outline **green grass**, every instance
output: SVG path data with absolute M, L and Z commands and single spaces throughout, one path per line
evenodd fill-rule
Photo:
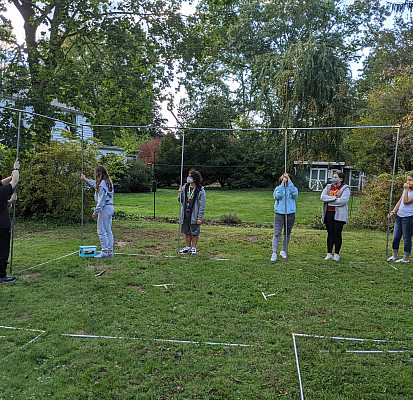
M 25 271 L 29 267 L 76 251 L 80 243 L 80 231 L 78 226 L 48 227 L 17 223 L 13 271 L 19 278 L 14 284 L 1 284 L 2 325 L 46 331 L 34 341 L 39 332 L 1 329 L 0 368 L 0 399 L 250 399 L 299 398 L 299 387 L 291 332 L 388 340 L 386 344 L 344 342 L 297 337 L 297 345 L 306 399 L 408 399 L 413 397 L 412 371 L 412 277 L 410 264 L 397 265 L 397 270 L 384 261 L 386 235 L 379 232 L 345 230 L 341 262 L 324 262 L 326 232 L 294 227 L 287 261 L 270 262 L 272 229 L 217 226 L 203 226 L 198 248 L 200 254 L 192 257 L 164 257 L 177 255 L 177 224 L 129 220 L 113 222 L 117 252 L 142 254 L 101 260 L 71 256 Z M 251 347 L 174 343 L 155 339 L 247 344 Z M 85 225 L 85 244 L 98 244 L 94 223 Z M 84 339 L 67 337 L 62 334 L 87 334 L 122 337 L 126 339 Z M 407 350 L 407 353 L 353 354 L 345 350 Z M 259 222 L 272 219 L 272 210 L 264 217 L 259 213 L 242 213 L 242 219 L 249 215 Z M 214 195 L 207 193 L 211 219 L 221 205 L 214 202 Z M 116 197 L 118 209 L 129 207 L 127 196 Z M 137 195 L 137 204 L 143 208 L 143 195 Z M 275 295 L 264 299 L 262 292 Z M 230 259 L 219 262 L 210 257 Z M 173 284 L 166 288 L 152 285 Z M 94 277 L 105 269 L 104 275 Z
M 274 216 L 274 202 L 272 190 L 219 190 L 206 188 L 207 205 L 205 219 L 214 220 L 220 220 L 223 214 L 238 214 L 242 222 L 263 223 L 272 223 Z M 140 193 L 138 194 L 115 194 L 116 210 L 139 216 L 154 216 L 154 193 Z M 298 195 L 297 203 L 296 224 L 309 224 L 318 223 L 322 213 L 322 203 L 320 199 L 320 193 L 308 192 L 303 192 Z M 178 190 L 160 189 L 156 192 L 155 201 L 155 217 L 171 218 L 179 216 L 179 204 L 177 198 Z M 361 202 L 360 196 L 353 196 L 348 207 L 352 215 L 356 214 Z

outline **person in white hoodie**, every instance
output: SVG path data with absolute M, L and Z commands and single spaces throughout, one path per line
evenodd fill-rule
M 88 179 L 81 173 L 81 179 L 85 181 L 90 185 L 95 187 L 95 192 L 94 197 L 97 204 L 94 210 L 92 217 L 97 219 L 97 232 L 100 240 L 102 251 L 94 258 L 101 258 L 114 257 L 113 248 L 112 220 L 114 214 L 113 197 L 114 193 L 113 184 L 109 176 L 107 169 L 103 166 L 97 166 L 94 170 L 94 175 L 95 179 Z

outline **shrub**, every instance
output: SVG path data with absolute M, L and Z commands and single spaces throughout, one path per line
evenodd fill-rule
M 75 222 L 80 221 L 81 217 L 82 193 L 81 195 L 82 182 L 80 178 L 82 163 L 80 144 L 72 142 L 59 143 L 54 141 L 50 145 L 46 145 L 34 153 L 30 161 L 21 164 L 21 175 L 18 190 L 18 200 L 16 204 L 16 209 L 19 215 L 25 218 L 44 219 L 53 219 L 68 222 Z M 96 148 L 88 145 L 84 153 L 84 172 L 86 176 L 92 176 L 94 167 L 97 163 L 96 158 Z M 86 217 L 94 202 L 93 195 L 93 188 L 85 187 L 84 208 Z
M 233 225 L 238 224 L 239 224 L 242 222 L 240 218 L 237 214 L 233 214 L 229 213 L 230 214 L 223 214 L 221 217 L 221 221 L 224 223 Z
M 389 211 L 390 192 L 391 190 L 392 174 L 385 173 L 370 179 L 368 183 L 365 186 L 363 193 L 364 198 L 362 207 L 360 207 L 358 214 L 352 221 L 352 225 L 353 225 L 359 228 L 387 230 L 388 222 L 387 216 Z M 395 176 L 392 200 L 392 206 L 393 208 L 398 201 L 403 191 L 403 185 L 406 181 L 406 172 L 400 172 Z
M 152 170 L 148 170 L 146 167 L 146 164 L 141 161 L 137 160 L 127 164 L 125 172 L 118 182 L 118 191 L 124 193 L 131 192 L 133 193 L 150 191 L 152 186 Z

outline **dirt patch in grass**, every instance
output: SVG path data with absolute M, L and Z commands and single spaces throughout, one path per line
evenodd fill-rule
M 23 315 L 17 318 L 16 319 L 16 320 L 21 321 L 23 321 L 29 318 L 29 315 L 26 313 L 23 314 Z
M 33 273 L 35 274 L 29 274 L 20 276 L 21 279 L 26 280 L 37 280 L 41 279 L 41 275 L 37 273 Z
M 260 241 L 261 239 L 261 237 L 257 236 L 247 236 L 247 241 L 251 243 L 255 243 Z

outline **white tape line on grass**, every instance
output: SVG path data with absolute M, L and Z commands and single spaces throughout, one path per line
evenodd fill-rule
M 204 342 L 185 340 L 179 340 L 161 339 L 154 339 L 154 341 L 163 342 L 177 343 L 194 344 L 216 345 L 228 346 L 235 347 L 250 347 L 253 345 L 241 344 L 224 343 L 216 342 Z
M 185 256 L 179 255 L 181 256 L 169 255 L 154 255 L 146 254 L 126 253 L 119 253 L 115 252 L 114 255 L 136 256 L 141 257 L 155 258 L 159 257 L 168 258 L 178 258 L 176 257 L 183 258 L 191 258 L 192 256 Z M 219 258 L 209 257 L 210 260 L 221 261 L 228 261 L 233 259 L 223 258 Z
M 32 339 L 27 343 L 26 342 L 25 346 L 30 344 L 34 342 L 36 340 L 41 336 L 42 336 L 43 333 L 40 333 L 40 334 L 36 336 L 36 337 Z
M 20 273 L 26 271 L 30 270 L 35 268 L 52 262 L 57 261 L 64 258 L 78 253 L 78 251 L 75 251 L 75 252 L 62 256 L 52 260 L 47 261 L 42 263 L 25 269 L 21 271 L 20 272 Z
M 44 333 L 47 331 L 42 330 L 32 329 L 24 328 L 14 327 L 4 326 L 0 326 L 0 328 L 4 329 L 19 330 L 34 332 L 39 332 Z
M 411 352 L 407 350 L 346 350 L 345 353 L 355 353 L 366 354 L 385 353 L 400 353 Z M 322 350 L 324 351 L 320 351 L 320 353 L 330 353 L 330 351 Z M 341 352 L 337 352 L 340 353 L 341 355 Z
M 301 374 L 299 362 L 297 349 L 295 337 L 295 333 L 293 332 L 290 334 L 292 335 L 294 350 L 296 362 L 297 369 L 299 380 L 300 392 L 301 400 L 303 400 L 305 399 L 303 389 Z
M 189 344 L 196 344 L 217 345 L 237 347 L 251 347 L 251 345 L 241 344 L 222 343 L 216 342 L 204 342 L 185 340 L 181 340 L 159 339 L 153 339 L 153 341 L 162 342 L 178 343 Z M 109 339 L 132 340 L 143 340 L 142 338 L 126 337 L 104 336 L 95 335 L 77 334 L 62 334 L 62 336 L 72 337 L 77 338 L 94 338 Z
M 312 335 L 308 334 L 304 334 L 294 333 L 295 336 L 304 337 L 309 337 L 327 339 L 343 340 L 354 341 L 363 341 L 382 342 L 387 342 L 387 340 L 366 339 L 358 338 L 339 337 L 329 336 Z

